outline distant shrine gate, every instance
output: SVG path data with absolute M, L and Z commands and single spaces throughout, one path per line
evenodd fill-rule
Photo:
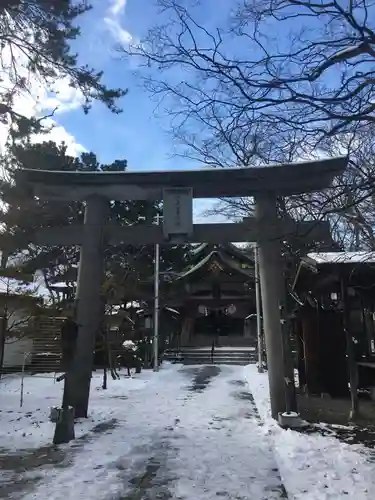
M 17 182 L 30 192 L 42 199 L 86 202 L 85 215 L 83 227 L 50 228 L 37 235 L 34 243 L 56 245 L 79 245 L 81 248 L 76 297 L 79 332 L 75 361 L 69 380 L 71 401 L 77 417 L 87 417 L 94 339 L 100 320 L 101 303 L 100 296 L 103 273 L 103 250 L 105 245 L 125 242 L 134 245 L 185 242 L 216 243 L 254 241 L 258 242 L 263 319 L 267 353 L 272 415 L 276 418 L 279 412 L 285 411 L 284 362 L 283 355 L 283 317 L 285 294 L 283 289 L 280 244 L 289 235 L 297 234 L 323 240 L 328 226 L 323 223 L 298 223 L 288 220 L 280 220 L 277 215 L 277 197 L 320 191 L 330 186 L 334 178 L 342 174 L 347 164 L 347 158 L 341 157 L 321 161 L 256 168 L 242 168 L 207 170 L 152 172 L 67 172 L 24 169 L 17 172 Z M 192 209 L 192 198 L 218 198 L 223 197 L 255 197 L 256 217 L 237 224 L 193 224 Z M 113 226 L 107 224 L 108 207 L 111 200 L 164 200 L 163 226 L 149 225 Z

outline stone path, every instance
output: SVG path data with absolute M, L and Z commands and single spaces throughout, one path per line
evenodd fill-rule
M 242 377 L 242 367 L 204 366 L 200 367 L 176 367 L 162 379 L 162 385 L 156 386 L 150 382 L 144 389 L 127 393 L 127 398 L 122 401 L 122 412 L 114 415 L 113 426 L 103 433 L 99 432 L 89 440 L 82 439 L 62 450 L 52 453 L 50 463 L 37 463 L 38 475 L 32 484 L 34 488 L 0 489 L 1 497 L 10 500 L 29 500 L 39 498 L 54 500 L 67 500 L 80 498 L 86 491 L 91 500 L 211 500 L 215 499 L 234 500 L 273 500 L 287 497 L 274 458 L 271 445 L 265 433 L 253 400 Z M 21 485 L 26 476 L 18 468 L 18 479 Z M 29 467 L 33 470 L 33 460 L 29 459 Z

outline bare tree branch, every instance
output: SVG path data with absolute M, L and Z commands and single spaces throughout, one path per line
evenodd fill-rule
M 200 3 L 177 0 L 159 0 L 162 21 L 151 29 L 139 45 L 119 49 L 125 57 L 135 57 L 139 65 L 138 73 L 148 91 L 170 118 L 170 132 L 182 147 L 176 152 L 212 167 L 247 166 L 294 161 L 307 158 L 351 154 L 351 163 L 347 173 L 329 191 L 288 199 L 281 209 L 299 220 L 321 220 L 329 216 L 336 239 L 344 246 L 370 248 L 374 247 L 374 231 L 373 206 L 374 199 L 373 128 L 375 121 L 375 16 L 375 4 L 370 0 L 354 0 L 345 6 L 337 0 L 320 2 L 305 0 L 240 0 L 234 10 L 228 9 L 227 19 L 214 29 L 203 18 Z M 221 204 L 219 209 L 234 218 L 251 213 L 251 200 L 225 200 L 225 210 Z

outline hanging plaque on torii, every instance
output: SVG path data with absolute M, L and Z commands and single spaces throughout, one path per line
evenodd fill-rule
M 163 191 L 163 234 L 166 241 L 171 242 L 179 242 L 184 240 L 192 235 L 194 230 L 193 223 L 193 189 L 188 187 L 174 187 L 172 188 L 165 188 Z

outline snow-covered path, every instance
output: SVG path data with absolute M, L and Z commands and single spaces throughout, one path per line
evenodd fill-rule
M 8 498 L 28 500 L 35 499 L 66 500 L 84 498 L 95 500 L 124 500 L 181 499 L 191 500 L 244 499 L 269 500 L 286 498 L 272 450 L 272 445 L 265 434 L 251 395 L 243 378 L 243 367 L 187 367 L 169 366 L 150 377 L 148 381 L 134 380 L 134 390 L 129 390 L 128 385 L 118 386 L 112 396 L 98 389 L 92 403 L 94 412 L 96 406 L 106 418 L 97 428 L 59 451 L 63 455 L 51 463 L 18 475 L 18 480 L 27 482 L 28 488 L 15 491 L 9 489 Z

